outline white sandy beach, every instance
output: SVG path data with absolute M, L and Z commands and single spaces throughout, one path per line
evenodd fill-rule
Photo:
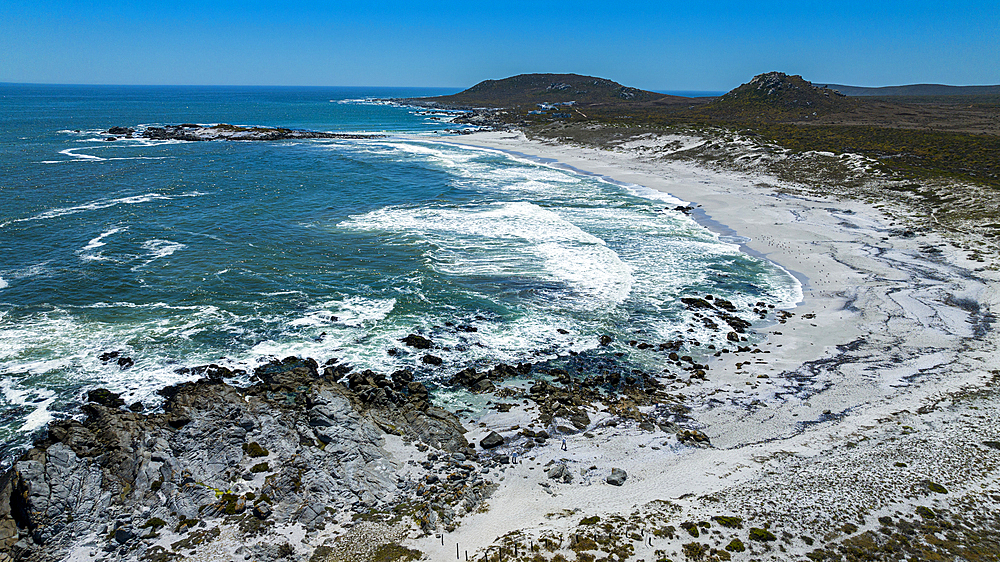
M 713 527 L 707 545 L 720 550 L 731 537 L 741 536 L 757 558 L 791 559 L 814 548 L 796 537 L 830 531 L 825 540 L 836 540 L 840 523 L 852 520 L 859 533 L 879 526 L 876 516 L 913 513 L 913 505 L 947 505 L 973 499 L 989 510 L 1000 452 L 981 445 L 982 440 L 997 439 L 994 410 L 977 410 L 976 401 L 958 403 L 950 397 L 961 390 L 982 388 L 1000 367 L 996 334 L 990 330 L 991 311 L 1000 304 L 996 272 L 964 258 L 947 239 L 932 231 L 899 237 L 908 220 L 901 209 L 830 197 L 788 195 L 775 188 L 782 182 L 762 174 L 712 169 L 692 162 L 649 156 L 655 137 L 607 150 L 528 140 L 518 132 L 488 132 L 456 137 L 448 142 L 517 153 L 660 191 L 700 206 L 705 224 L 720 223 L 748 240 L 745 247 L 797 274 L 803 282 L 803 300 L 786 323 L 769 326 L 759 354 L 726 354 L 712 363 L 708 382 L 681 389 L 713 444 L 709 449 L 679 445 L 673 436 L 626 425 L 602 426 L 600 415 L 593 415 L 592 438 L 572 434 L 564 453 L 555 439 L 529 453 L 522 463 L 490 475 L 499 484 L 486 512 L 466 515 L 454 533 L 409 542 L 432 560 L 455 560 L 456 548 L 478 558 L 505 535 L 519 530 L 529 544 L 546 535 L 563 540 L 557 550 L 572 561 L 571 537 L 583 517 L 618 515 L 652 523 L 655 518 L 644 514 L 653 500 L 671 501 L 674 522 L 706 520 L 714 515 L 738 515 L 754 526 L 768 524 L 781 538 L 774 546 L 747 542 L 746 532 Z M 629 560 L 683 559 L 681 544 L 694 540 L 682 530 L 675 539 L 649 536 L 646 527 Z M 530 418 L 515 411 L 490 415 L 467 437 L 476 444 L 490 429 L 503 433 Z M 576 477 L 570 485 L 549 480 L 542 470 L 552 461 L 565 462 Z M 603 481 L 612 467 L 625 468 L 629 479 L 619 488 Z M 947 487 L 946 494 L 913 491 L 928 480 Z

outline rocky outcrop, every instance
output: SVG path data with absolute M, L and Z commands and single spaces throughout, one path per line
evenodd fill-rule
M 84 540 L 93 541 L 111 557 L 126 558 L 148 549 L 160 528 L 182 535 L 201 522 L 227 517 L 317 528 L 336 510 L 384 508 L 416 495 L 419 488 L 396 479 L 397 460 L 383 448 L 386 433 L 395 434 L 422 450 L 434 449 L 466 460 L 476 453 L 463 436 L 464 430 L 455 416 L 430 404 L 427 389 L 405 372 L 387 378 L 371 374 L 351 380 L 351 389 L 320 373 L 315 361 L 290 358 L 257 368 L 252 386 L 240 389 L 221 380 L 222 368 L 204 368 L 216 377 L 171 386 L 162 391 L 165 401 L 161 412 L 145 415 L 124 409 L 118 396 L 106 391 L 92 392 L 83 421 L 67 420 L 51 424 L 48 434 L 0 477 L 0 551 L 18 559 L 58 559 L 72 546 Z M 453 482 L 448 497 L 465 498 L 477 484 L 475 477 Z M 484 497 L 481 484 L 470 498 Z
M 227 124 L 203 125 L 186 123 L 177 125 L 168 125 L 161 127 L 149 127 L 139 133 L 139 137 L 155 140 L 205 141 L 218 140 L 267 141 L 298 139 L 361 139 L 382 138 L 386 135 L 335 133 L 267 127 L 246 127 Z M 136 131 L 130 128 L 120 127 L 111 127 L 106 134 L 132 138 Z

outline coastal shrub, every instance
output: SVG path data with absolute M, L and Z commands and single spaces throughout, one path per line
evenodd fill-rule
M 933 518 L 937 517 L 937 515 L 932 509 L 925 506 L 918 506 L 916 509 L 916 513 L 922 517 L 926 519 Z
M 165 521 L 157 517 L 153 517 L 146 521 L 140 528 L 152 528 L 154 531 L 166 525 Z
M 591 537 L 583 537 L 578 540 L 572 545 L 571 549 L 577 552 L 592 550 L 600 550 L 597 544 Z
M 724 527 L 731 528 L 742 528 L 743 524 L 743 520 L 741 517 L 733 516 L 714 516 L 711 518 L 720 525 Z
M 710 549 L 708 545 L 696 542 L 692 542 L 682 545 L 682 550 L 684 554 L 688 559 L 697 561 L 703 559 Z
M 398 544 L 392 543 L 382 545 L 376 549 L 371 558 L 372 562 L 406 562 L 420 559 L 424 555 L 421 551 L 409 549 Z
M 944 486 L 937 483 L 928 481 L 927 483 L 927 487 L 930 491 L 935 493 L 944 494 L 948 493 L 947 489 Z
M 735 538 L 724 548 L 731 552 L 745 552 L 746 548 L 743 542 L 739 538 Z
M 691 522 L 684 522 L 679 525 L 690 534 L 693 538 L 698 538 L 700 534 L 698 527 L 695 523 Z
M 269 455 L 269 453 L 266 448 L 265 448 L 256 442 L 251 442 L 243 444 L 243 451 L 252 458 L 264 457 Z
M 593 525 L 599 522 L 601 518 L 595 515 L 595 516 L 588 517 L 581 520 L 580 525 Z
M 765 529 L 759 528 L 754 527 L 749 530 L 749 539 L 757 541 L 772 541 L 776 540 L 776 536 L 771 532 Z
M 250 470 L 251 473 L 257 473 L 266 472 L 270 470 L 269 463 L 267 462 L 260 462 L 262 463 L 255 464 Z
M 852 534 L 858 530 L 857 525 L 850 523 L 846 523 L 841 527 L 841 531 L 847 534 Z

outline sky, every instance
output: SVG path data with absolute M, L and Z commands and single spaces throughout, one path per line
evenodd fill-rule
M 727 91 L 763 72 L 780 71 L 818 83 L 877 86 L 919 83 L 1000 84 L 1000 1 L 803 0 L 767 2 L 717 0 L 659 1 L 454 1 L 332 0 L 326 1 L 192 0 L 3 0 L 0 4 L 0 83 L 112 84 L 468 87 L 480 81 L 533 72 L 573 73 L 598 76 L 643 89 Z

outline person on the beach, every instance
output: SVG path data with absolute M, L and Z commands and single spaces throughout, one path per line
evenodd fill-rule
M 568 450 L 567 449 L 567 443 L 565 437 L 562 439 L 561 449 L 564 451 Z
M 511 460 L 512 464 L 517 464 L 517 453 L 515 450 L 511 455 Z

